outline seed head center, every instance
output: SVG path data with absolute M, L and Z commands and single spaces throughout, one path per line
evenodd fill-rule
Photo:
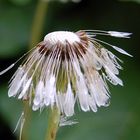
M 58 43 L 59 42 L 65 45 L 67 40 L 70 44 L 73 44 L 75 42 L 80 42 L 80 38 L 75 33 L 67 31 L 55 31 L 57 32 L 53 32 L 48 34 L 44 37 L 44 41 L 48 42 L 52 45 L 54 45 Z

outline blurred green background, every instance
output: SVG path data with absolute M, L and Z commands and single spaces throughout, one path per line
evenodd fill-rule
M 43 40 L 43 36 L 49 32 L 57 30 L 65 30 L 76 31 L 82 29 L 91 29 L 110 30 L 132 32 L 133 34 L 131 39 L 123 39 L 104 37 L 102 39 L 126 50 L 135 57 L 129 58 L 118 53 L 111 49 L 116 54 L 125 62 L 123 64 L 124 70 L 119 73 L 124 82 L 124 87 L 114 86 L 110 85 L 111 95 L 111 103 L 109 107 L 105 108 L 99 108 L 97 113 L 89 112 L 85 113 L 76 108 L 74 119 L 78 120 L 79 124 L 63 127 L 58 131 L 57 140 L 129 140 L 140 140 L 140 64 L 140 0 L 93 0 L 83 0 L 79 3 L 75 3 L 69 2 L 70 3 L 50 2 L 47 9 L 43 29 L 43 31 L 39 41 Z M 0 0 L 0 71 L 2 70 L 12 63 L 25 53 L 28 49 L 32 26 L 38 0 Z M 8 88 L 8 81 L 18 66 L 19 65 L 0 77 L 0 140 L 17 140 L 18 138 L 19 131 L 13 133 L 15 127 L 23 108 L 22 102 L 14 98 L 8 98 L 7 94 Z M 47 125 L 47 111 L 44 110 L 41 114 L 38 112 L 33 112 L 31 118 L 29 128 L 29 140 L 43 140 L 44 138 Z

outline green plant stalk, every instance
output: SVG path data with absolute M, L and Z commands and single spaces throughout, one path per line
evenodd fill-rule
M 33 48 L 40 40 L 41 35 L 42 33 L 44 21 L 47 11 L 47 4 L 49 4 L 45 1 L 41 0 L 39 0 L 37 6 L 35 13 L 35 14 L 34 18 L 31 32 L 31 36 L 29 44 L 29 50 Z M 29 126 L 31 118 L 31 110 L 29 106 L 29 102 L 27 101 L 25 101 L 24 104 L 24 113 L 25 121 L 22 131 L 22 138 L 20 139 L 25 140 L 29 140 Z
M 31 34 L 31 37 L 29 45 L 29 49 L 31 49 L 40 41 L 41 33 L 42 35 L 43 26 L 45 18 L 47 12 L 48 2 L 43 0 L 39 0 L 38 3 L 36 10 L 35 16 L 33 22 Z
M 24 103 L 24 117 L 25 121 L 23 125 L 23 129 L 19 131 L 21 131 L 20 134 L 21 132 L 20 137 L 20 139 L 23 140 L 28 140 L 29 136 L 28 131 L 30 130 L 28 130 L 30 122 L 31 116 L 31 110 L 29 106 L 29 102 L 27 101 L 22 102 Z
M 51 107 L 49 113 L 48 125 L 46 139 L 44 140 L 55 140 L 56 139 L 56 135 L 59 127 L 60 117 L 60 111 L 55 105 L 52 109 Z

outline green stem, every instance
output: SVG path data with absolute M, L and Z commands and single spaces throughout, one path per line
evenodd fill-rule
M 24 140 L 28 140 L 29 136 L 28 137 L 29 133 L 28 134 L 29 130 L 28 132 L 29 128 L 28 130 L 29 126 L 31 117 L 30 113 L 31 115 L 31 110 L 29 106 L 29 102 L 27 101 L 22 102 L 24 103 L 24 117 L 25 121 L 23 125 L 23 129 L 21 129 L 20 135 L 21 133 L 20 138 L 20 139 Z
M 41 34 L 43 29 L 43 25 L 46 13 L 47 13 L 47 4 L 49 4 L 45 1 L 41 0 L 39 0 L 37 6 L 35 13 L 35 17 L 34 18 L 32 27 L 31 36 L 29 44 L 29 50 L 33 48 L 40 40 Z M 23 127 L 22 136 L 22 140 L 29 140 L 28 131 L 29 133 L 29 126 L 31 118 L 31 110 L 29 106 L 29 102 L 27 100 L 24 104 L 24 110 L 25 122 Z
M 49 113 L 48 126 L 47 131 L 47 135 L 45 140 L 55 140 L 59 125 L 60 117 L 60 110 L 55 106 L 54 105 L 53 110 L 51 107 Z
M 48 4 L 47 2 L 43 0 L 39 0 L 38 3 L 36 10 L 36 11 L 32 27 L 31 37 L 29 45 L 29 49 L 33 48 L 40 40 L 41 35 L 43 28 L 43 26 L 45 18 L 47 12 L 47 8 Z

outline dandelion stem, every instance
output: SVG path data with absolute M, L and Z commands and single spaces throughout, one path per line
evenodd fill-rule
M 27 101 L 22 102 L 24 103 L 24 116 L 25 122 L 24 120 L 23 128 L 19 131 L 21 131 L 20 134 L 20 140 L 27 140 L 29 136 L 28 137 L 29 128 L 28 130 L 31 116 L 30 113 L 31 115 L 31 109 L 29 107 L 29 102 Z
M 46 13 L 47 13 L 47 4 L 48 4 L 47 2 L 42 0 L 38 0 L 38 3 L 36 9 L 34 18 L 32 26 L 31 36 L 29 44 L 29 50 L 31 49 L 39 42 L 43 27 L 43 25 Z M 31 117 L 31 111 L 29 106 L 29 102 L 27 100 L 24 104 L 24 110 L 25 118 L 25 122 L 23 127 L 22 136 L 22 140 L 27 140 L 29 139 L 28 135 L 29 129 L 28 130 L 29 126 L 29 125 Z
M 43 27 L 44 20 L 47 12 L 47 7 L 48 3 L 47 2 L 43 0 L 39 0 L 38 3 L 36 10 L 35 16 L 33 22 L 32 28 L 31 37 L 29 45 L 29 49 L 33 48 L 38 42 L 39 42 Z
M 55 106 L 52 108 L 54 109 L 50 108 L 49 114 L 48 125 L 46 139 L 44 140 L 55 140 L 59 125 L 60 117 L 60 113 L 59 109 Z

